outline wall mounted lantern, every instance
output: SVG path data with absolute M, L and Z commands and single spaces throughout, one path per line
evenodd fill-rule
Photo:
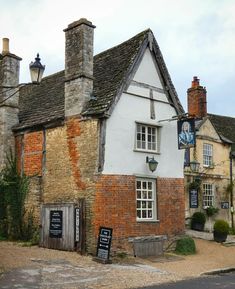
M 146 157 L 146 164 L 147 162 L 149 166 L 149 170 L 153 172 L 157 169 L 158 163 L 154 158 L 153 156 L 152 158 Z
M 31 76 L 31 79 L 32 83 L 39 84 L 41 81 L 43 73 L 45 69 L 45 65 L 42 65 L 40 61 L 39 55 L 38 53 L 36 59 L 35 57 L 35 62 L 31 62 L 29 65 L 30 72 Z
M 199 172 L 200 163 L 195 160 L 190 162 L 190 167 L 191 171 L 195 173 Z

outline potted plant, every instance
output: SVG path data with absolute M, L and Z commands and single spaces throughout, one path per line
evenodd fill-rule
M 214 233 L 213 231 L 214 236 L 214 240 L 217 242 L 221 243 L 226 241 L 228 233 L 229 233 L 229 226 L 228 222 L 227 222 L 223 220 L 216 220 L 214 226 Z
M 204 226 L 206 221 L 206 217 L 204 213 L 202 212 L 196 212 L 192 215 L 191 224 L 191 229 L 199 231 L 203 231 L 204 230 Z
M 214 206 L 210 206 L 205 209 L 206 211 L 206 213 L 208 217 L 212 217 L 219 212 L 219 208 L 213 207 Z

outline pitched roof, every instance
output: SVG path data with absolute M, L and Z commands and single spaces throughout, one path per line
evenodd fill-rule
M 215 128 L 221 139 L 225 142 L 232 142 L 234 145 L 235 143 L 235 118 L 226 116 L 212 114 L 208 114 L 208 116 L 211 122 Z M 235 147 L 233 144 L 233 149 L 234 151 Z
M 13 128 L 15 129 L 22 129 L 40 125 L 49 123 L 49 122 L 64 118 L 64 70 L 48 77 L 43 78 L 42 82 L 38 85 L 34 85 L 32 84 L 23 86 L 20 90 L 19 103 L 19 124 Z
M 83 112 L 83 116 L 103 116 L 111 113 L 112 109 L 119 98 L 130 77 L 131 72 L 138 60 L 149 43 L 149 39 L 153 38 L 153 50 L 167 93 L 168 100 L 175 108 L 178 114 L 183 113 L 183 108 L 180 102 L 172 82 L 160 50 L 151 30 L 147 29 L 121 44 L 94 56 L 94 78 L 93 95 L 87 106 Z M 64 71 L 60 72 L 44 78 L 39 86 L 30 85 L 23 87 L 20 91 L 20 106 L 19 119 L 20 123 L 13 129 L 22 129 L 40 125 L 64 118 Z
M 219 136 L 222 141 L 226 143 L 232 144 L 232 150 L 235 151 L 235 118 L 227 116 L 212 114 L 207 114 L 207 116 L 202 119 L 198 120 L 196 120 L 195 125 L 197 130 L 199 130 L 203 123 L 208 119 L 209 119 Z

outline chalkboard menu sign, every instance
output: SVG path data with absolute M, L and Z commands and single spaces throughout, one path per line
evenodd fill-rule
M 190 208 L 198 208 L 198 191 L 196 190 L 190 190 L 189 195 Z
M 50 213 L 50 219 L 49 236 L 51 238 L 62 238 L 62 233 L 63 215 L 63 211 L 61 210 L 51 210 Z
M 112 228 L 110 228 L 100 227 L 98 240 L 97 249 L 97 258 L 103 259 L 104 260 L 108 260 L 109 258 L 110 250 L 111 246 L 112 234 Z

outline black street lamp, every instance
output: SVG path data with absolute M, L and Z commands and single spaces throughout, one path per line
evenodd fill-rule
M 38 53 L 36 59 L 35 57 L 35 62 L 31 62 L 29 65 L 30 72 L 31 76 L 32 83 L 37 84 L 39 84 L 41 81 L 43 73 L 45 69 L 45 65 L 42 65 L 40 61 L 39 55 Z

